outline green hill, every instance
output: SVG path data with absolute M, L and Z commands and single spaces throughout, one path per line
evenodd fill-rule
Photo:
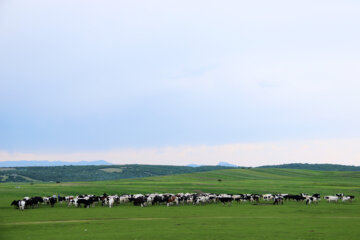
M 244 169 L 235 177 L 248 179 L 252 177 L 258 179 L 264 179 L 264 174 L 268 176 L 270 172 L 274 172 L 278 169 L 297 169 L 323 171 L 360 171 L 360 167 L 329 164 L 295 164 L 274 165 L 272 166 L 265 166 L 254 168 L 250 171 L 251 168 L 234 168 L 222 166 L 202 166 L 198 167 L 178 166 L 148 165 L 104 165 L 96 166 L 92 165 L 86 166 L 62 166 L 40 167 L 22 167 L 0 168 L 0 182 L 34 182 L 38 181 L 45 182 L 63 182 L 86 181 L 95 181 L 112 180 L 128 178 L 137 178 L 157 176 L 164 176 L 168 175 L 205 172 L 224 169 Z M 265 173 L 259 174 L 265 169 L 270 169 Z
M 306 164 L 300 163 L 293 163 L 289 164 L 273 165 L 262 166 L 258 168 L 274 168 L 293 169 L 302 169 L 311 170 L 330 171 L 360 171 L 360 166 L 341 165 L 339 164 L 310 164 L 304 163 Z
M 111 165 L 95 166 L 91 165 L 89 166 L 62 166 L 40 167 L 24 167 L 0 168 L 0 182 L 29 182 L 38 181 L 47 182 L 51 181 L 56 182 L 87 181 L 94 181 L 111 180 L 127 178 L 136 178 L 156 176 L 160 176 L 176 174 L 189 173 L 209 171 L 223 169 L 227 169 L 230 167 L 218 166 L 204 166 L 198 167 L 174 166 L 152 165 Z

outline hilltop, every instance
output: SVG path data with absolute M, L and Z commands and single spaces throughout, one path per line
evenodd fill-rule
M 92 181 L 111 180 L 127 178 L 135 178 L 170 175 L 176 174 L 202 172 L 223 169 L 227 169 L 230 167 L 218 166 L 202 166 L 198 167 L 176 166 L 152 165 L 138 165 L 104 165 L 96 166 L 92 165 L 88 166 L 62 166 L 40 167 L 22 167 L 0 168 L 0 182 L 32 182 L 40 181 L 47 182 L 51 181 L 58 182 L 85 181 Z
M 272 165 L 262 166 L 258 167 L 261 168 L 272 168 L 291 169 L 298 169 L 311 170 L 330 171 L 360 171 L 360 166 L 341 165 L 339 164 L 317 164 L 299 163 L 292 163 L 290 164 Z
M 223 166 L 219 165 L 215 166 L 175 166 L 153 165 L 139 165 L 135 164 L 131 165 L 92 165 L 78 166 L 74 165 L 66 166 L 55 166 L 15 167 L 0 168 L 0 182 L 37 182 L 35 181 L 47 182 L 51 181 L 58 182 L 87 181 L 93 181 L 112 180 L 128 178 L 136 178 L 158 176 L 163 176 L 177 174 L 181 174 L 203 172 L 225 169 L 268 169 L 289 169 L 325 171 L 360 171 L 360 167 L 331 164 L 306 164 L 292 163 L 294 164 L 289 164 L 265 166 L 255 168 L 241 167 Z

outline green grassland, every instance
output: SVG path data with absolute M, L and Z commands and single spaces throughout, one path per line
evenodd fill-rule
M 159 239 L 278 239 L 360 239 L 360 172 L 341 172 L 281 169 L 229 169 L 206 172 L 166 176 L 96 182 L 42 183 L 0 183 L 0 239 L 53 239 Z M 57 205 L 53 208 L 42 206 L 37 209 L 28 209 L 23 212 L 10 207 L 11 201 L 26 196 L 62 194 L 62 195 L 88 193 L 101 194 L 105 192 L 109 194 L 168 192 L 256 193 L 307 193 L 334 194 L 338 192 L 355 195 L 357 199 L 351 203 L 326 203 L 323 199 L 319 204 L 307 206 L 303 203 L 287 202 L 283 205 L 275 206 L 267 204 L 253 205 L 249 203 L 235 203 L 225 207 L 220 204 L 211 204 L 203 206 L 151 206 L 143 208 L 127 205 L 116 206 L 112 208 L 98 206 L 90 209 L 78 208 Z

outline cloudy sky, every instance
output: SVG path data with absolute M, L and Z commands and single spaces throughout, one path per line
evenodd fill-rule
M 134 163 L 184 165 L 191 163 L 215 165 L 221 160 L 242 166 L 253 166 L 296 162 L 349 164 L 360 165 L 360 30 L 360 2 L 355 0 L 249 1 L 165 1 L 160 0 L 146 1 L 43 0 L 23 1 L 0 0 L 0 161 L 23 160 L 51 160 L 74 161 L 102 159 L 117 164 Z

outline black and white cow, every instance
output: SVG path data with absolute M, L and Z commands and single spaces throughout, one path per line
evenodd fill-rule
M 274 199 L 273 205 L 276 205 L 283 204 L 284 197 L 280 195 L 274 195 L 273 199 Z
M 130 201 L 133 201 L 134 206 L 139 206 L 143 207 L 146 206 L 147 200 L 147 199 L 144 195 L 140 194 L 136 194 L 135 196 L 134 194 L 132 198 L 130 198 Z
M 342 202 L 348 201 L 352 202 L 355 198 L 355 196 L 343 196 L 342 198 Z
M 228 203 L 228 205 L 231 205 L 232 201 L 233 200 L 232 195 L 228 194 L 221 194 L 218 196 L 218 200 L 225 206 L 226 203 Z
M 332 202 L 339 202 L 337 201 L 341 198 L 338 196 L 326 196 L 323 198 L 329 202 L 329 203 Z
M 18 209 L 20 210 L 24 210 L 25 208 L 26 201 L 24 200 L 14 200 L 11 204 L 11 206 L 13 206 Z

